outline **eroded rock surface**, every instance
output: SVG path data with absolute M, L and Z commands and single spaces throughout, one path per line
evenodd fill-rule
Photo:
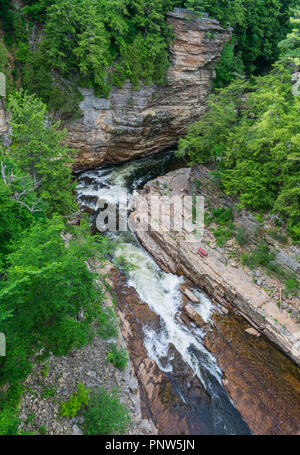
M 192 322 L 206 331 L 205 346 L 216 358 L 224 374 L 223 383 L 238 410 L 254 434 L 298 434 L 300 430 L 300 383 L 299 368 L 280 351 L 272 346 L 266 338 L 275 344 L 299 365 L 300 361 L 300 333 L 297 325 L 286 311 L 280 311 L 275 301 L 259 288 L 239 265 L 224 264 L 220 259 L 223 253 L 206 246 L 208 257 L 200 258 L 194 243 L 189 243 L 186 232 L 177 235 L 173 232 L 165 233 L 157 230 L 154 222 L 154 229 L 146 231 L 137 229 L 136 234 L 142 244 L 164 270 L 174 273 L 183 274 L 189 282 L 202 289 L 210 296 L 212 300 L 220 305 L 221 312 L 213 315 L 211 323 L 206 325 L 195 310 L 192 302 L 183 302 L 182 312 L 177 316 L 189 327 Z M 145 215 L 145 204 L 140 202 L 142 195 L 148 202 L 151 195 L 162 197 L 185 193 L 189 188 L 191 169 L 181 169 L 148 183 L 143 190 L 135 193 L 135 209 L 130 218 L 131 225 L 135 224 L 136 216 L 140 221 Z M 264 336 L 254 336 L 253 327 Z M 166 213 L 166 208 L 162 203 L 162 213 Z M 286 323 L 285 329 L 280 322 Z M 147 219 L 151 221 L 150 213 Z
M 197 249 L 201 244 L 190 240 L 187 232 L 165 232 L 157 227 L 157 223 L 151 218 L 151 214 L 144 211 L 151 207 L 150 198 L 154 196 L 159 197 L 163 214 L 169 210 L 168 199 L 177 194 L 183 194 L 182 189 L 188 191 L 191 169 L 181 169 L 146 184 L 143 191 L 135 192 L 135 211 L 131 215 L 130 220 L 132 227 L 136 219 L 143 220 L 146 215 L 152 229 L 146 230 L 136 225 L 136 234 L 141 243 L 151 254 L 164 270 L 183 275 L 189 279 L 208 294 L 212 299 L 223 305 L 232 307 L 241 314 L 258 330 L 263 333 L 300 366 L 300 334 L 298 326 L 286 311 L 278 308 L 276 300 L 271 297 L 257 286 L 246 272 L 237 264 L 228 263 L 221 248 L 213 249 L 211 245 L 204 245 L 209 256 L 202 258 L 197 253 Z M 145 200 L 150 202 L 145 206 Z M 167 193 L 168 198 L 164 199 Z
M 186 133 L 188 125 L 200 119 L 206 108 L 207 97 L 210 91 L 216 63 L 220 57 L 224 45 L 230 38 L 231 34 L 230 30 L 223 29 L 216 20 L 201 17 L 176 9 L 168 15 L 168 22 L 173 28 L 175 39 L 170 50 L 170 59 L 171 65 L 168 72 L 166 84 L 162 87 L 142 85 L 139 90 L 133 90 L 131 83 L 127 81 L 121 89 L 114 87 L 110 93 L 108 99 L 95 97 L 92 89 L 82 89 L 83 100 L 80 105 L 83 115 L 81 119 L 67 126 L 69 131 L 68 144 L 78 150 L 74 169 L 86 169 L 98 166 L 117 163 L 156 153 L 171 147 Z
M 160 434 L 211 434 L 210 397 L 204 389 L 200 381 L 188 365 L 184 362 L 174 346 L 169 346 L 168 358 L 165 359 L 167 365 L 172 358 L 173 371 L 170 376 L 159 368 L 155 362 L 149 358 L 144 343 L 145 334 L 143 330 L 144 326 L 160 328 L 160 317 L 152 312 L 146 304 L 142 302 L 134 288 L 128 286 L 126 278 L 115 269 L 111 269 L 110 276 L 111 285 L 118 302 L 118 311 L 122 332 L 128 347 L 135 374 L 138 379 L 142 406 L 142 416 L 153 421 Z M 161 359 L 162 365 L 164 364 L 164 359 Z

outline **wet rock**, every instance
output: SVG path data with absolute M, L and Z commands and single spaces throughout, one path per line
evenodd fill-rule
M 187 288 L 184 288 L 183 292 L 190 301 L 194 303 L 199 303 L 199 299 L 194 293 Z
M 196 325 L 200 327 L 204 325 L 205 323 L 199 314 L 190 304 L 187 304 L 183 306 L 182 310 L 192 321 L 196 323 Z

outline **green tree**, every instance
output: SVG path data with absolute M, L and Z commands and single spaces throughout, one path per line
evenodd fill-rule
M 29 174 L 33 182 L 33 186 L 41 200 L 48 204 L 48 213 L 58 212 L 66 215 L 72 211 L 75 206 L 73 201 L 72 192 L 74 185 L 71 179 L 71 171 L 67 164 L 71 163 L 70 155 L 72 150 L 61 144 L 67 135 L 66 130 L 60 130 L 60 123 L 53 123 L 47 113 L 46 105 L 34 95 L 29 95 L 22 90 L 20 92 L 10 96 L 8 106 L 11 113 L 12 143 L 8 153 L 22 171 Z
M 126 405 L 120 402 L 120 392 L 115 388 L 111 393 L 107 392 L 104 388 L 100 388 L 99 390 L 91 395 L 87 408 L 84 410 L 83 414 L 85 418 L 84 425 L 84 432 L 88 435 L 102 435 L 123 434 L 126 432 L 130 419 L 129 411 Z
M 293 29 L 291 33 L 287 35 L 287 38 L 279 43 L 279 47 L 284 57 L 293 58 L 296 64 L 300 66 L 300 6 L 296 9 L 292 9 L 293 16 L 290 20 Z
M 110 38 L 105 28 L 102 15 L 99 12 L 99 3 L 92 0 L 56 0 L 56 2 L 48 8 L 47 20 L 45 30 L 45 39 L 47 51 L 47 55 L 53 66 L 59 70 L 62 74 L 68 76 L 74 72 L 78 71 L 83 79 L 91 80 L 95 86 L 105 94 L 109 88 L 105 80 L 105 70 L 112 62 L 111 56 L 109 51 L 110 43 Z
M 299 138 L 300 120 L 299 112 L 300 106 L 300 98 L 292 95 L 291 88 L 291 69 L 280 60 L 269 75 L 257 78 L 249 82 L 237 81 L 212 96 L 209 111 L 202 120 L 191 127 L 188 135 L 179 142 L 179 154 L 188 153 L 193 162 L 202 162 L 214 161 L 222 188 L 229 194 L 234 194 L 238 196 L 243 206 L 255 211 L 272 210 L 283 215 L 287 222 L 287 226 L 294 237 L 299 239 L 300 225 L 300 164 L 300 142 Z
M 43 205 L 35 193 L 33 182 L 29 176 L 21 172 L 13 161 L 8 157 L 0 153 L 0 271 L 5 265 L 5 260 L 6 256 L 10 251 L 12 247 L 12 242 L 17 238 L 34 222 L 38 219 L 44 217 Z
M 73 229 L 73 237 L 66 246 L 62 237 L 65 227 L 63 220 L 57 217 L 45 223 L 37 223 L 14 243 L 14 250 L 7 258 L 8 265 L 4 280 L 0 281 L 0 314 L 3 309 L 11 316 L 0 323 L 0 330 L 6 334 L 7 346 L 7 357 L 0 360 L 1 381 L 15 383 L 25 378 L 31 367 L 30 357 L 42 348 L 45 355 L 51 352 L 57 355 L 65 355 L 71 348 L 78 348 L 90 340 L 95 332 L 90 322 L 99 320 L 103 324 L 111 324 L 109 316 L 103 317 L 105 313 L 101 305 L 104 298 L 105 286 L 98 275 L 89 270 L 87 259 L 96 258 L 100 264 L 104 261 L 104 253 L 108 252 L 109 244 L 103 238 L 100 242 L 88 234 L 88 227 L 85 223 Z M 84 312 L 84 318 L 79 322 L 76 317 L 80 309 Z

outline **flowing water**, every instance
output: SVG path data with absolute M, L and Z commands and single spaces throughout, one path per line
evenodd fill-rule
M 161 324 L 159 329 L 150 325 L 145 324 L 143 328 L 145 337 L 144 343 L 149 358 L 153 359 L 161 370 L 171 377 L 176 367 L 171 361 L 165 361 L 168 357 L 169 346 L 173 345 L 201 382 L 210 397 L 211 403 L 209 411 L 210 415 L 210 432 L 214 434 L 249 434 L 249 430 L 228 396 L 222 384 L 222 372 L 215 358 L 203 345 L 204 331 L 196 326 L 189 328 L 175 318 L 182 301 L 182 295 L 179 288 L 184 278 L 163 272 L 139 243 L 131 231 L 125 232 L 112 232 L 106 235 L 119 243 L 114 252 L 114 258 L 125 258 L 130 265 L 126 273 L 129 285 L 135 288 L 140 298 L 154 313 L 160 317 Z M 130 199 L 133 190 L 140 188 L 148 181 L 185 165 L 176 159 L 171 151 L 156 156 L 112 167 L 89 171 L 79 174 L 77 192 L 78 200 L 81 207 L 91 213 L 95 212 L 98 198 L 111 203 L 118 201 L 120 187 L 128 190 Z M 218 312 L 219 308 L 212 304 L 208 297 L 201 292 L 195 289 L 201 303 L 195 307 L 205 322 L 209 323 L 212 314 Z

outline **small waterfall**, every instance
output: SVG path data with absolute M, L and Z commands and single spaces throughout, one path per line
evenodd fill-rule
M 170 362 L 162 364 L 161 360 L 168 358 L 169 345 L 172 344 L 198 377 L 211 398 L 213 430 L 214 434 L 243 434 L 250 433 L 225 391 L 222 384 L 222 372 L 213 356 L 203 345 L 202 341 L 205 334 L 202 329 L 195 327 L 189 328 L 175 319 L 182 302 L 180 287 L 184 278 L 163 272 L 145 250 L 139 244 L 132 232 L 109 232 L 108 236 L 119 243 L 114 252 L 114 258 L 125 258 L 130 267 L 127 273 L 128 285 L 135 288 L 141 300 L 154 312 L 160 316 L 161 326 L 159 331 L 150 326 L 145 325 L 143 329 L 145 335 L 144 344 L 150 358 L 154 360 L 160 369 L 166 373 L 171 374 L 173 367 Z M 142 186 L 148 181 L 171 170 L 175 162 L 172 153 L 165 153 L 153 157 L 108 168 L 90 171 L 79 175 L 77 191 L 79 205 L 86 206 L 95 211 L 98 197 L 109 202 L 117 202 L 119 194 L 119 188 L 124 187 L 132 194 L 133 190 Z M 201 291 L 195 290 L 200 302 L 195 308 L 205 322 L 209 322 L 211 314 L 219 309 Z

